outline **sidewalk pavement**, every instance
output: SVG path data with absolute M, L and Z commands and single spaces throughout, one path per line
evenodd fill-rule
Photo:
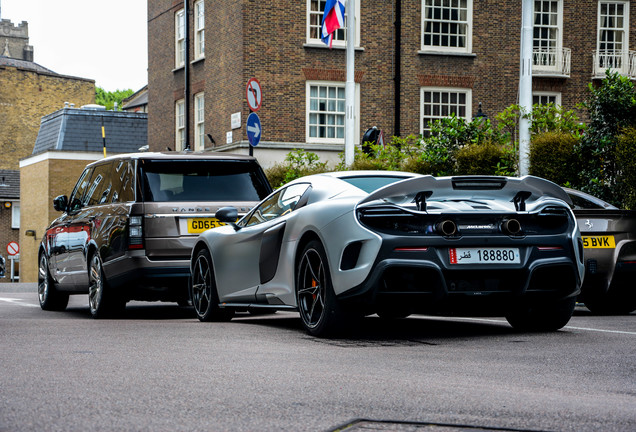
M 5 282 L 4 279 L 0 279 L 0 292 L 8 293 L 29 292 L 37 292 L 37 283 L 28 283 L 12 282 L 14 283 L 9 282 Z

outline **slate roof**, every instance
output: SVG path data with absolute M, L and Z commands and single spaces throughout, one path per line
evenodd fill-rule
M 7 199 L 19 199 L 20 195 L 20 174 L 18 170 L 0 170 L 0 200 Z
M 137 107 L 148 105 L 148 87 L 147 85 L 122 101 L 122 110 L 131 110 Z
M 147 114 L 118 111 L 108 111 L 90 106 L 87 108 L 64 108 L 42 118 L 39 132 L 34 146 L 33 155 L 52 150 L 62 151 L 99 152 L 103 151 L 102 124 L 105 129 L 107 152 L 112 153 L 121 153 L 136 152 L 141 147 L 147 145 Z
M 0 56 L 0 66 L 6 66 L 15 67 L 19 69 L 29 70 L 34 72 L 58 75 L 58 74 L 36 63 L 24 60 L 17 59 L 11 58 L 4 56 Z

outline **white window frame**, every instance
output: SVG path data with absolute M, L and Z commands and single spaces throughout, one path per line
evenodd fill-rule
M 327 46 L 320 37 L 322 20 L 324 9 L 325 0 L 307 0 L 306 34 L 306 41 L 307 45 L 329 48 Z M 357 0 L 355 3 L 355 38 L 354 47 L 360 47 L 360 6 L 361 0 Z M 333 39 L 332 48 L 346 48 L 346 28 L 347 26 L 346 19 L 348 12 L 345 7 L 345 24 L 342 30 L 343 39 L 341 40 Z M 312 17 L 318 17 L 318 24 L 312 25 Z M 322 9 L 319 11 L 312 10 L 312 6 L 314 6 L 318 5 Z M 312 29 L 314 29 L 314 36 L 317 28 L 317 38 L 312 36 Z
M 472 40 L 473 18 L 473 0 L 466 0 L 466 21 L 452 21 L 455 23 L 459 23 L 466 26 L 465 36 L 466 38 L 466 47 L 441 46 L 432 44 L 428 45 L 425 44 L 427 18 L 427 7 L 426 3 L 430 1 L 447 3 L 449 0 L 421 0 L 421 4 L 421 50 L 424 52 L 460 53 L 472 53 Z M 443 25 L 444 21 L 448 22 L 449 20 L 444 20 L 443 17 L 439 20 L 433 19 L 430 21 L 442 23 Z M 459 2 L 463 0 L 450 0 L 453 2 Z
M 12 201 L 12 207 L 11 205 L 12 213 L 11 228 L 14 229 L 19 229 L 20 227 L 20 201 Z
M 563 46 L 563 0 L 535 0 L 533 4 L 533 68 L 548 70 L 553 70 L 559 67 L 561 63 Z M 537 12 L 536 8 L 537 4 L 544 4 L 547 3 L 557 3 L 557 20 L 556 24 L 541 25 L 537 25 L 536 21 L 537 17 Z M 534 30 L 538 27 L 552 29 L 556 30 L 555 46 L 546 50 L 535 46 L 537 40 L 534 36 Z
M 185 13 L 184 9 L 179 9 L 175 14 L 175 68 L 185 67 Z
M 199 151 L 204 150 L 205 146 L 205 101 L 204 92 L 195 94 L 194 98 L 195 122 L 195 151 Z
M 185 99 L 180 99 L 175 102 L 175 150 L 180 151 L 184 150 L 185 142 L 185 135 L 186 131 L 185 124 Z
M 195 52 L 194 56 L 195 60 L 201 59 L 205 57 L 205 16 L 204 1 L 200 0 L 194 3 L 194 14 L 195 48 Z
M 462 93 L 466 95 L 466 100 L 464 105 L 465 109 L 465 115 L 461 116 L 457 114 L 458 117 L 462 117 L 467 121 L 471 121 L 472 115 L 472 89 L 468 88 L 446 87 L 438 87 L 426 86 L 420 88 L 420 134 L 427 136 L 425 132 L 430 131 L 430 128 L 425 128 L 424 120 L 425 116 L 425 92 L 455 93 L 458 94 Z M 440 114 L 434 114 L 426 115 L 427 120 L 429 117 L 433 121 L 451 116 L 450 109 L 448 115 L 441 114 L 442 108 L 440 110 Z M 450 108 L 450 102 L 446 105 Z M 442 103 L 438 104 L 441 108 Z
M 310 116 L 312 113 L 310 104 L 311 94 L 311 87 L 315 86 L 330 87 L 335 87 L 345 89 L 345 83 L 338 81 L 306 81 L 306 96 L 305 100 L 306 110 L 306 117 L 305 121 L 306 127 L 306 143 L 327 144 L 345 144 L 345 138 L 333 138 L 311 137 L 310 134 Z M 357 82 L 355 85 L 355 105 L 354 113 L 360 113 L 360 87 Z M 356 115 L 354 119 L 354 131 L 360 131 L 359 121 L 359 117 Z M 359 144 L 360 136 L 359 138 L 360 133 L 354 133 L 354 144 Z M 345 117 L 344 133 L 346 136 L 346 119 Z M 337 111 L 342 112 L 342 116 L 346 116 L 345 111 Z M 343 101 L 346 111 L 346 100 L 343 99 Z
M 598 66 L 600 70 L 604 70 L 608 68 L 601 66 L 601 57 L 613 63 L 612 69 L 617 69 L 620 71 L 628 69 L 629 37 L 629 21 L 630 1 L 599 1 L 597 12 L 597 52 L 599 57 Z M 601 51 L 601 37 L 604 30 L 621 31 L 616 27 L 612 28 L 606 27 L 602 27 L 602 16 L 601 18 L 602 5 L 622 5 L 624 14 L 623 16 L 622 37 L 622 49 L 618 52 L 611 53 L 605 50 Z
M 538 97 L 540 101 L 538 102 L 542 105 L 541 98 L 554 98 L 555 100 L 554 105 L 557 106 L 561 106 L 561 92 L 543 91 L 534 91 L 532 92 L 533 100 L 533 106 L 534 104 L 534 97 Z

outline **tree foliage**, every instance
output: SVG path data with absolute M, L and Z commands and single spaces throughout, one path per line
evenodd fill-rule
M 616 205 L 621 205 L 620 192 L 617 187 L 617 180 L 619 173 L 616 157 L 616 148 L 621 129 L 636 126 L 636 91 L 634 85 L 629 78 L 608 70 L 606 76 L 598 86 L 589 85 L 590 96 L 584 104 L 589 113 L 590 123 L 577 148 L 578 156 L 581 163 L 581 168 L 577 186 L 582 190 Z
M 108 92 L 100 87 L 96 87 L 96 94 L 95 98 L 96 104 L 105 106 L 107 110 L 114 110 L 114 103 L 117 102 L 117 110 L 121 112 L 122 105 L 122 101 L 130 96 L 134 93 L 132 89 L 122 90 L 116 90 L 113 92 Z

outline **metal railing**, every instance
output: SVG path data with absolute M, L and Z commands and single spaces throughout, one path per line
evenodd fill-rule
M 601 78 L 605 77 L 606 70 L 609 69 L 636 80 L 636 51 L 620 51 L 614 50 L 598 51 L 599 50 L 593 52 L 593 78 Z
M 571 49 L 567 48 L 560 49 L 542 49 L 533 51 L 533 65 L 532 74 L 539 76 L 549 76 L 570 77 Z

